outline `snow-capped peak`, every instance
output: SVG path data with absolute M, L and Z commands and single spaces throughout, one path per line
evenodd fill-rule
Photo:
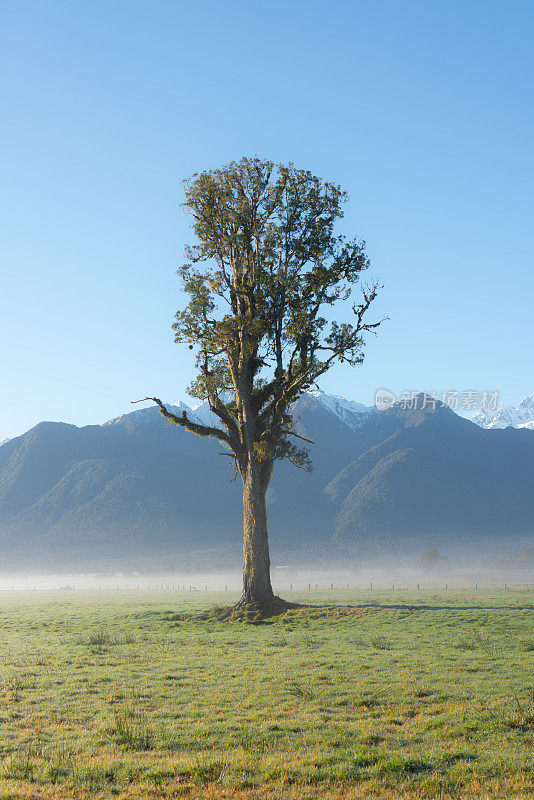
M 534 429 L 534 394 L 530 394 L 519 403 L 517 407 L 510 404 L 504 404 L 494 411 L 479 411 L 471 417 L 471 420 L 480 426 L 488 429 L 505 428 L 510 426 L 520 428 Z
M 377 410 L 372 407 L 368 407 L 355 401 L 348 400 L 340 396 L 327 393 L 319 389 L 315 389 L 306 391 L 301 399 L 308 397 L 312 397 L 331 413 L 336 416 L 349 427 L 354 430 L 360 427 L 370 415 Z M 190 418 L 203 424 L 217 427 L 221 427 L 221 421 L 210 409 L 208 401 L 206 400 L 192 407 Z M 222 397 L 223 402 L 227 402 L 229 398 L 229 397 Z M 298 407 L 299 400 L 295 403 Z
M 348 400 L 340 396 L 327 393 L 319 389 L 314 389 L 306 391 L 301 399 L 308 397 L 314 398 L 318 402 L 326 409 L 337 417 L 349 427 L 354 430 L 360 427 L 370 415 L 377 410 L 372 407 L 368 407 L 355 401 Z M 194 419 L 202 424 L 220 427 L 221 423 L 218 417 L 211 412 L 208 401 L 204 401 L 192 407 Z M 223 402 L 228 401 L 223 396 Z M 298 407 L 299 400 L 295 403 Z
M 191 419 L 201 424 L 214 427 L 222 427 L 221 420 L 211 411 L 208 400 L 205 400 L 193 406 Z M 231 394 L 228 392 L 223 392 L 220 396 L 223 403 L 227 403 L 231 398 Z
M 0 446 L 1 446 L 5 444 L 9 441 L 10 441 L 10 437 L 0 437 Z
M 534 419 L 534 392 L 524 398 L 518 405 L 518 410 L 530 414 Z
M 314 398 L 349 427 L 354 430 L 360 427 L 370 415 L 376 412 L 376 408 L 372 407 L 368 407 L 355 401 L 348 400 L 340 396 L 327 393 L 319 389 L 308 390 L 306 395 Z

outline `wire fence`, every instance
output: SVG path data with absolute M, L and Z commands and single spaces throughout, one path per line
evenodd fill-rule
M 491 582 L 472 583 L 468 582 L 399 584 L 375 582 L 353 584 L 349 583 L 332 582 L 277 584 L 273 582 L 274 591 L 299 593 L 352 592 L 359 593 L 364 592 L 389 593 L 438 591 L 516 591 L 534 588 L 534 583 L 504 582 Z M 240 592 L 240 586 L 228 584 L 213 586 L 208 584 L 170 583 L 116 583 L 110 582 L 95 584 L 58 584 L 43 586 L 36 584 L 32 586 L 20 586 L 15 585 L 0 587 L 0 592 L 19 591 L 25 592 L 36 591 L 94 592 L 168 592 L 185 594 L 215 594 Z

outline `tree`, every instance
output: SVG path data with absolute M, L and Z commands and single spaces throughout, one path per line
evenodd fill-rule
M 276 459 L 288 459 L 300 468 L 311 469 L 308 448 L 292 427 L 291 407 L 336 361 L 355 366 L 363 361 L 364 334 L 375 330 L 381 322 L 366 322 L 367 312 L 377 295 L 378 285 L 363 286 L 351 322 L 328 321 L 324 313 L 338 301 L 347 300 L 369 263 L 363 242 L 334 234 L 334 225 L 341 217 L 346 194 L 340 187 L 294 167 L 253 158 L 243 158 L 218 170 L 204 171 L 185 182 L 185 208 L 192 216 L 196 243 L 186 248 L 187 263 L 178 271 L 189 302 L 175 317 L 175 340 L 195 349 L 198 374 L 188 393 L 206 401 L 218 421 L 214 426 L 201 425 L 171 412 L 158 397 L 151 398 L 168 420 L 198 435 L 218 438 L 243 481 L 244 540 L 243 591 L 240 603 L 264 610 L 279 602 L 272 592 L 267 526 L 266 493 Z

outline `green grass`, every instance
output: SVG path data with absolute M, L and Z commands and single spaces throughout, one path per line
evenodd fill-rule
M 319 607 L 293 611 L 260 624 L 203 618 L 200 612 L 235 598 L 229 593 L 196 596 L 160 591 L 74 593 L 0 592 L 0 798 L 91 797 L 322 798 L 441 799 L 445 798 L 533 798 L 534 661 L 533 592 L 528 590 L 480 591 L 289 593 L 289 599 L 315 603 Z

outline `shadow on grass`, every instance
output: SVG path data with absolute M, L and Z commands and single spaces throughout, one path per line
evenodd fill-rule
M 394 610 L 427 611 L 518 611 L 534 610 L 534 604 L 524 606 L 512 605 L 499 606 L 491 605 L 445 605 L 401 604 L 362 603 L 357 608 L 370 608 Z
M 421 612 L 444 611 L 458 612 L 469 611 L 526 611 L 534 609 L 533 605 L 514 606 L 478 605 L 450 605 L 365 603 L 345 606 L 329 604 L 292 603 L 277 597 L 268 607 L 260 608 L 254 605 L 239 604 L 231 606 L 215 606 L 205 611 L 170 614 L 168 619 L 175 622 L 198 621 L 243 622 L 256 625 L 272 623 L 280 618 L 339 618 L 359 615 L 375 611 L 398 611 Z

